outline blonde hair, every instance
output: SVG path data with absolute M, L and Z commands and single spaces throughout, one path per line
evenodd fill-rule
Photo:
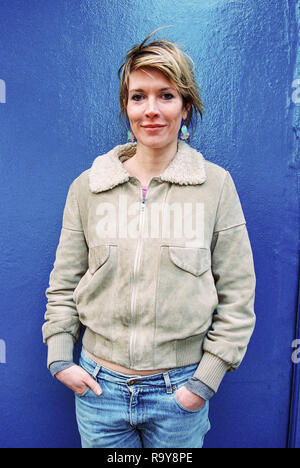
M 203 104 L 199 92 L 194 73 L 194 65 L 192 59 L 175 44 L 167 40 L 156 40 L 146 45 L 146 41 L 156 32 L 163 28 L 158 28 L 146 37 L 141 44 L 133 46 L 127 53 L 125 61 L 118 70 L 118 74 L 120 81 L 120 106 L 121 110 L 120 115 L 127 117 L 128 90 L 130 73 L 141 68 L 153 68 L 162 72 L 167 78 L 176 88 L 183 98 L 184 107 L 189 103 L 190 107 L 188 112 L 186 126 L 193 125 L 193 117 L 197 117 L 197 112 L 203 119 Z

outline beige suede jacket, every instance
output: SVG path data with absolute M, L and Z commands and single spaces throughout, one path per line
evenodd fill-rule
M 121 145 L 96 158 L 91 167 L 76 178 L 70 186 L 64 210 L 61 234 L 46 294 L 48 300 L 42 337 L 48 346 L 48 367 L 55 361 L 72 361 L 74 343 L 78 340 L 81 325 L 85 326 L 83 345 L 87 351 L 99 357 L 132 369 L 147 370 L 176 367 L 199 363 L 194 375 L 215 392 L 226 372 L 236 369 L 242 361 L 255 324 L 254 304 L 255 288 L 255 276 L 252 253 L 243 213 L 236 189 L 229 172 L 214 163 L 206 161 L 201 153 L 192 148 L 186 142 L 179 141 L 176 155 L 161 175 L 151 179 L 145 200 L 140 181 L 128 173 L 122 163 L 127 159 L 126 152 L 133 144 Z

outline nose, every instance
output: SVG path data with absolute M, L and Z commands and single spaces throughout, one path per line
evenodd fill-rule
M 147 103 L 145 111 L 145 115 L 149 118 L 153 118 L 159 115 L 160 113 L 157 101 L 155 97 L 149 97 L 147 101 Z

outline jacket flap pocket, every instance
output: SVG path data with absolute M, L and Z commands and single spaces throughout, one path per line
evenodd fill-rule
M 107 260 L 109 256 L 110 252 L 110 246 L 108 245 L 99 245 L 101 246 L 91 247 L 89 250 L 89 269 L 91 274 L 94 274 Z
M 185 247 L 169 246 L 169 252 L 172 262 L 180 268 L 189 272 L 196 276 L 199 276 L 209 269 L 211 265 L 211 255 L 210 250 L 206 248 Z

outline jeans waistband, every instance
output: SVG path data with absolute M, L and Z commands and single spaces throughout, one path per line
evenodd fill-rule
M 82 348 L 80 360 L 88 372 L 96 379 L 100 372 L 102 378 L 109 381 L 125 385 L 143 385 L 166 386 L 168 392 L 172 393 L 172 385 L 179 384 L 184 381 L 186 381 L 191 377 L 198 366 L 198 363 L 172 369 L 171 370 L 150 375 L 126 374 L 120 373 L 110 369 L 102 365 L 90 357 Z

